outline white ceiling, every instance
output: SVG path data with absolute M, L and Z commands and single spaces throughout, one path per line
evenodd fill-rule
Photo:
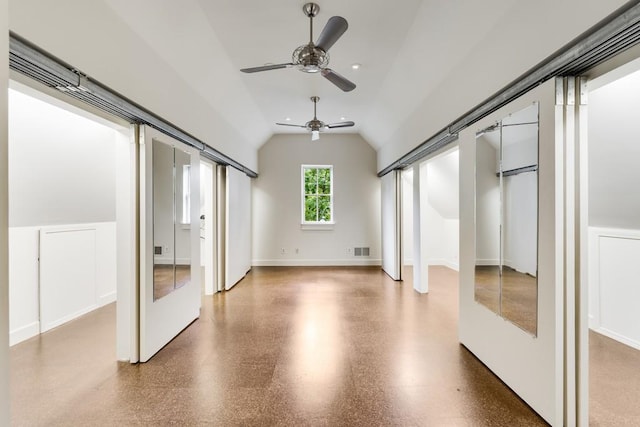
M 293 50 L 309 40 L 309 21 L 302 11 L 305 0 L 273 0 L 269 1 L 243 0 L 184 0 L 177 2 L 166 0 L 105 0 L 108 5 L 163 59 L 257 149 L 275 133 L 302 132 L 306 130 L 274 125 L 290 117 L 290 123 L 303 124 L 312 118 L 311 96 L 319 95 L 318 118 L 327 123 L 352 120 L 357 126 L 327 132 L 359 132 L 375 149 L 379 149 L 473 47 L 475 38 L 470 40 L 468 27 L 479 19 L 484 23 L 472 29 L 479 40 L 516 0 L 501 0 L 444 2 L 436 0 L 403 0 L 402 4 L 381 0 L 319 0 L 320 12 L 314 20 L 314 41 L 331 15 L 343 16 L 349 22 L 349 29 L 330 50 L 330 67 L 355 83 L 358 88 L 346 94 L 318 74 L 306 74 L 294 69 L 283 69 L 251 74 L 240 73 L 239 69 L 273 63 L 290 63 Z M 362 65 L 357 71 L 350 68 L 354 62 Z

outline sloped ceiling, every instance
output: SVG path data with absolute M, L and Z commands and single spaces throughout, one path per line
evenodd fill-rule
M 178 2 L 167 0 L 104 0 L 134 31 L 245 138 L 257 149 L 275 133 L 302 132 L 306 130 L 274 125 L 290 117 L 290 123 L 303 124 L 312 118 L 311 96 L 319 96 L 318 118 L 328 123 L 341 121 L 343 117 L 356 123 L 356 127 L 330 131 L 360 133 L 378 152 L 379 166 L 396 159 L 546 57 L 621 5 L 625 0 L 584 0 L 579 19 L 566 20 L 577 2 L 494 0 L 479 1 L 405 0 L 396 3 L 384 0 L 318 0 L 320 11 L 314 22 L 314 41 L 331 15 L 343 16 L 349 23 L 349 29 L 331 49 L 330 67 L 357 84 L 355 91 L 344 93 L 319 75 L 305 74 L 291 68 L 252 74 L 240 73 L 240 68 L 290 62 L 293 50 L 309 40 L 309 21 L 302 11 L 305 0 L 182 0 Z M 359 70 L 351 70 L 352 63 L 362 64 Z M 551 31 L 540 28 L 542 21 Z
M 143 0 L 134 2 L 123 0 L 106 0 L 107 4 L 161 57 L 184 79 L 189 82 L 240 132 L 259 147 L 274 133 L 305 132 L 301 129 L 276 126 L 276 122 L 304 123 L 312 118 L 313 107 L 309 97 L 319 95 L 318 118 L 329 123 L 352 119 L 357 126 L 339 131 L 360 133 L 377 150 L 402 122 L 472 47 L 464 30 L 470 18 L 483 20 L 484 24 L 475 30 L 480 33 L 486 30 L 514 0 L 490 0 L 480 3 L 469 0 L 454 2 L 427 0 L 405 0 L 401 3 L 380 0 L 320 1 L 320 13 L 314 20 L 314 40 L 318 36 L 328 19 L 335 15 L 343 16 L 349 23 L 349 29 L 330 51 L 330 67 L 357 84 L 355 91 L 345 93 L 320 76 L 302 73 L 292 68 L 253 74 L 240 73 L 240 68 L 276 63 L 290 62 L 293 50 L 309 40 L 309 20 L 301 10 L 306 1 L 273 0 L 268 2 L 251 0 L 184 0 L 180 2 Z M 452 19 L 462 8 L 468 10 L 463 17 Z M 359 71 L 351 68 L 353 63 L 361 64 Z

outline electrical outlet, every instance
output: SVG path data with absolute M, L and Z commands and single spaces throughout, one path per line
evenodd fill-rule
M 295 254 L 299 254 L 299 249 L 297 248 L 295 248 Z
M 347 255 L 352 255 L 353 250 L 352 249 L 351 247 L 347 248 L 346 251 Z
M 286 250 L 285 248 L 281 248 L 281 249 L 280 251 L 282 255 L 286 254 Z

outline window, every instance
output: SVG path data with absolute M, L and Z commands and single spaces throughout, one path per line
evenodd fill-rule
M 302 165 L 302 224 L 327 223 L 333 223 L 333 166 L 306 165 Z

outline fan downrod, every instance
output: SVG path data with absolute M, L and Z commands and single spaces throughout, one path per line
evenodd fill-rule
M 306 16 L 310 18 L 314 17 L 318 14 L 320 9 L 318 4 L 309 2 L 311 3 L 306 3 L 303 7 L 303 11 Z

